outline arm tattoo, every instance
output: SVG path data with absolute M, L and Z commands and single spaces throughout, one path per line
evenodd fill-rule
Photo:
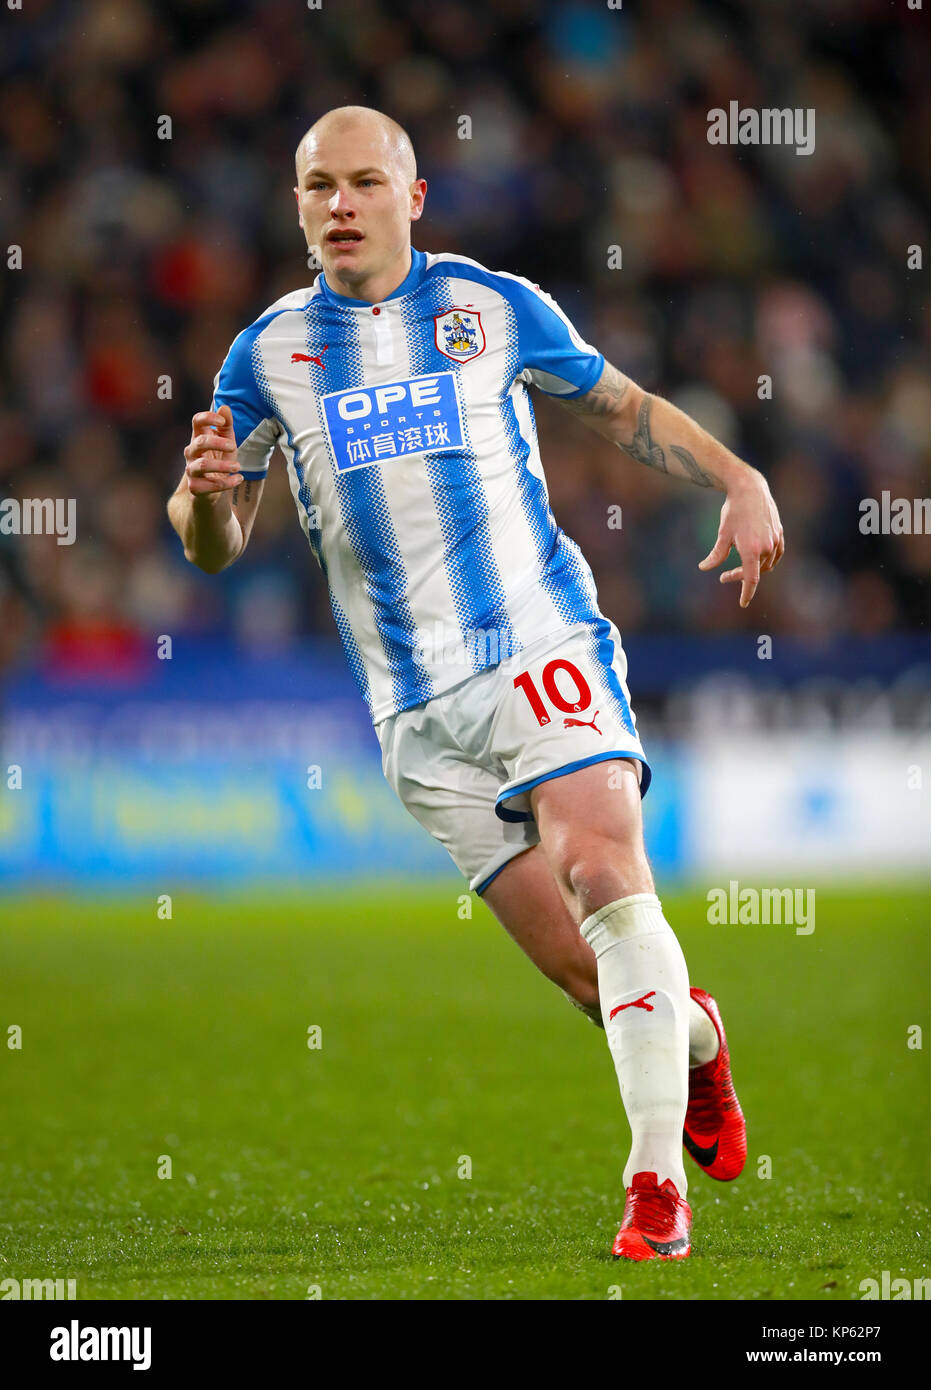
M 634 459 L 663 473 L 671 473 L 664 449 L 652 437 L 650 423 L 652 401 L 650 395 L 645 395 L 639 410 L 637 429 L 630 444 L 618 444 Z M 669 452 L 682 464 L 682 472 L 675 470 L 674 475 L 683 477 L 699 486 L 719 488 L 723 490 L 723 486 L 715 476 L 701 467 L 689 450 L 677 445 L 669 445 Z
M 572 412 L 582 416 L 610 416 L 619 410 L 630 386 L 630 381 L 607 361 L 602 376 L 593 388 L 581 396 L 570 399 L 556 397 L 559 403 Z
M 618 446 L 636 460 L 660 472 L 686 479 L 699 486 L 723 489 L 723 485 L 715 475 L 701 466 L 689 450 L 681 446 L 670 444 L 667 451 L 654 440 L 651 430 L 652 396 L 644 394 L 638 413 L 637 425 L 632 441 L 628 444 L 618 441 Z M 556 397 L 558 403 L 584 419 L 597 429 L 601 419 L 619 416 L 631 384 L 630 380 L 606 361 L 602 376 L 596 385 L 584 395 L 570 399 Z M 680 467 L 669 467 L 677 459 Z
M 645 394 L 638 415 L 638 426 L 630 445 L 621 445 L 634 459 L 661 472 L 669 472 L 662 447 L 655 443 L 650 432 L 651 397 Z
M 252 480 L 246 479 L 241 486 L 243 491 L 243 499 L 244 503 L 249 503 L 252 486 Z M 234 487 L 232 501 L 234 506 L 238 506 L 239 500 L 240 486 Z
M 686 449 L 672 444 L 671 450 L 681 462 L 690 480 L 699 486 L 724 488 L 716 476 L 701 468 L 692 454 Z

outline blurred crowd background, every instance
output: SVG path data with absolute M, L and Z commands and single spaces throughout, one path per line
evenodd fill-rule
M 624 633 L 768 632 L 812 640 L 916 632 L 926 626 L 931 536 L 864 536 L 859 529 L 860 499 L 926 495 L 931 455 L 931 319 L 924 271 L 907 268 L 909 246 L 931 249 L 931 54 L 926 16 L 879 0 L 800 0 L 794 4 L 660 0 L 623 8 L 536 0 L 325 0 L 318 11 L 291 0 L 34 0 L 0 18 L 0 246 L 22 246 L 23 267 L 0 275 L 0 496 L 76 498 L 78 543 L 0 535 L 0 669 L 41 661 L 66 670 L 120 670 L 159 633 L 224 636 L 263 650 L 334 630 L 324 586 L 301 533 L 279 459 L 246 557 L 221 578 L 208 578 L 185 563 L 164 506 L 181 473 L 192 412 L 209 404 L 214 376 L 234 336 L 280 295 L 312 281 L 293 201 L 293 150 L 306 127 L 331 106 L 354 102 L 383 108 L 409 129 L 428 188 L 425 217 L 413 230 L 419 249 L 454 251 L 539 282 L 611 361 L 646 388 L 668 395 L 768 476 L 786 523 L 787 557 L 750 609 L 695 567 L 713 543 L 721 497 L 655 476 L 596 438 L 556 406 L 535 395 L 541 446 L 556 517 L 593 563 L 604 609 Z M 707 112 L 735 98 L 742 106 L 816 109 L 816 152 L 708 145 Z M 472 140 L 457 138 L 461 114 L 472 117 Z M 772 377 L 772 400 L 757 394 L 762 374 Z M 157 138 L 162 115 L 171 116 L 172 139 Z M 611 246 L 622 248 L 622 269 L 608 269 Z M 158 379 L 168 376 L 172 398 L 159 399 Z M 620 503 L 622 530 L 606 521 Z

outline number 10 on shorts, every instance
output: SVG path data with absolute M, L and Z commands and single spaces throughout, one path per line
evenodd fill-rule
M 592 698 L 591 690 L 584 676 L 572 662 L 561 658 L 550 660 L 544 667 L 540 678 L 544 692 L 550 704 L 563 713 L 577 713 L 589 708 Z M 514 688 L 523 690 L 539 725 L 543 727 L 552 721 L 542 696 L 529 672 L 523 672 L 513 680 Z M 575 686 L 575 694 L 567 699 L 559 689 L 556 682 L 557 672 L 565 672 Z M 564 688 L 567 683 L 564 677 Z

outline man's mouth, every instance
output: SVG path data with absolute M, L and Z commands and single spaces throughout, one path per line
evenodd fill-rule
M 348 244 L 357 242 L 363 240 L 363 235 L 356 231 L 342 230 L 339 230 L 328 233 L 327 240 L 328 244 Z

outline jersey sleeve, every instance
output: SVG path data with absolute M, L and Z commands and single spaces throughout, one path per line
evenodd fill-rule
M 550 295 L 522 277 L 515 277 L 516 290 L 512 303 L 517 318 L 519 361 L 522 378 L 546 394 L 563 398 L 571 398 L 585 393 L 593 387 L 603 373 L 605 358 L 597 349 L 583 340 L 569 319 Z
M 231 409 L 241 475 L 246 479 L 259 480 L 266 478 L 271 456 L 281 431 L 281 426 L 259 388 L 253 361 L 256 337 L 252 330 L 245 330 L 234 341 L 214 382 L 213 411 L 225 404 Z

